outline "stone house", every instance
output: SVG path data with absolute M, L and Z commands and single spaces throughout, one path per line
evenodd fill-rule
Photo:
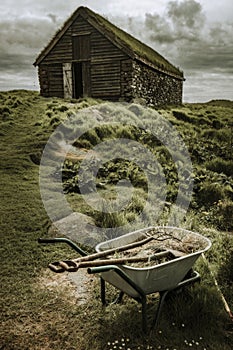
M 127 101 L 140 100 L 148 105 L 155 106 L 182 103 L 182 93 L 184 77 L 182 72 L 157 52 L 91 10 L 85 7 L 79 7 L 64 24 L 62 28 L 58 31 L 49 43 L 42 51 L 34 62 L 34 66 L 38 67 L 38 71 L 41 95 L 45 97 L 54 96 L 64 98 L 70 98 L 91 97 L 99 99 L 114 101 Z

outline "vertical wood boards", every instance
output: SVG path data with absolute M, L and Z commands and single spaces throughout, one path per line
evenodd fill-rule
M 73 60 L 86 60 L 90 59 L 91 50 L 90 41 L 90 35 L 82 34 L 84 35 L 78 35 L 72 36 L 72 44 Z
M 103 25 L 98 26 L 91 16 L 89 16 L 81 11 L 65 28 L 61 35 L 58 35 L 55 40 L 38 65 L 41 94 L 47 97 L 52 96 L 70 98 L 90 97 L 116 101 L 121 100 L 129 102 L 135 99 L 141 100 L 150 106 L 157 106 L 165 104 L 180 104 L 182 101 L 182 78 L 177 78 L 151 66 L 147 62 L 135 57 L 122 42 L 111 30 Z
M 72 98 L 73 96 L 73 91 L 72 74 L 72 65 L 69 61 L 68 63 L 63 63 L 63 80 L 64 94 L 64 98 Z
M 42 64 L 47 64 L 49 72 L 52 66 L 52 70 L 56 69 L 60 70 L 58 64 L 62 65 L 62 86 L 58 87 L 61 82 L 60 77 L 50 79 L 50 74 L 46 75 L 48 80 L 47 85 L 54 85 L 53 89 L 48 89 L 46 93 L 41 84 L 42 95 L 52 96 L 55 88 L 56 94 L 63 94 L 64 98 L 78 98 L 83 96 L 87 97 L 89 96 L 99 98 L 109 98 L 117 100 L 121 94 L 121 60 L 129 58 L 107 38 L 95 28 L 85 19 L 80 16 L 73 23 L 55 46 L 45 58 Z

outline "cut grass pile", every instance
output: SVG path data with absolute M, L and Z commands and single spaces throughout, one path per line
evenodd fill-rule
M 1 146 L 0 153 L 1 203 L 0 207 L 1 227 L 1 280 L 0 303 L 1 315 L 0 348 L 6 350 L 24 350 L 28 349 L 43 350 L 49 349 L 60 350 L 155 349 L 217 349 L 228 350 L 232 349 L 233 335 L 232 323 L 224 309 L 220 296 L 214 284 L 207 265 L 200 259 L 196 267 L 202 277 L 201 283 L 185 289 L 182 293 L 171 294 L 165 303 L 158 329 L 145 336 L 141 330 L 140 305 L 128 297 L 124 297 L 122 305 L 111 305 L 106 308 L 101 308 L 98 280 L 94 278 L 90 301 L 81 305 L 77 303 L 73 287 L 47 270 L 48 262 L 66 258 L 76 257 L 76 253 L 64 246 L 39 246 L 36 240 L 40 237 L 47 237 L 50 222 L 41 200 L 39 188 L 39 164 L 42 151 L 54 127 L 67 117 L 81 108 L 100 103 L 93 100 L 60 100 L 55 98 L 47 99 L 41 98 L 36 92 L 24 91 L 0 92 L 1 106 Z M 164 109 L 159 111 L 175 124 L 187 143 L 196 171 L 196 197 L 184 224 L 187 228 L 199 231 L 212 239 L 213 246 L 207 255 L 210 265 L 227 300 L 233 310 L 233 265 L 232 258 L 233 246 L 232 229 L 225 215 L 232 215 L 231 209 L 232 199 L 231 195 L 232 177 L 227 174 L 219 174 L 219 164 L 220 160 L 226 162 L 226 170 L 232 160 L 232 136 L 220 137 L 221 132 L 232 127 L 229 123 L 232 119 L 232 104 L 215 102 L 204 105 L 185 105 L 181 107 Z M 210 191 L 208 185 L 213 177 L 224 189 L 217 201 L 208 206 L 198 200 L 200 191 Z M 68 193 L 67 198 L 78 211 L 93 215 L 78 193 Z M 143 196 L 143 188 L 137 188 L 134 204 L 131 213 L 139 210 L 141 203 L 139 198 Z M 149 301 L 149 318 L 152 318 L 156 304 L 155 296 L 150 296 Z M 207 139 L 205 129 L 215 129 L 217 137 Z M 116 291 L 109 286 L 108 291 L 108 299 L 112 299 Z M 47 281 L 56 280 L 55 285 L 44 282 L 45 274 Z M 201 117 L 202 127 L 195 122 Z M 189 115 L 188 119 L 181 114 L 178 116 L 177 112 Z M 214 157 L 218 157 L 219 161 L 213 161 Z

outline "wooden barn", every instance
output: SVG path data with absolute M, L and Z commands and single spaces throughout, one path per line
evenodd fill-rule
M 38 71 L 41 95 L 45 97 L 77 98 L 84 97 L 90 97 L 114 101 L 127 101 L 140 100 L 149 105 L 155 106 L 167 104 L 182 104 L 183 73 L 154 50 L 114 25 L 104 18 L 85 7 L 79 7 L 65 23 L 39 55 L 33 65 L 38 67 Z

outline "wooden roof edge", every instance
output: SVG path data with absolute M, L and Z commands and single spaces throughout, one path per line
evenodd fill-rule
M 71 16 L 63 23 L 62 27 L 58 30 L 57 31 L 49 42 L 45 47 L 40 53 L 33 64 L 34 66 L 38 66 L 41 62 L 49 53 L 52 49 L 62 37 L 69 28 L 73 21 L 77 19 L 81 12 L 83 7 L 79 7 L 75 12 L 73 12 Z
M 109 31 L 105 28 L 103 28 L 97 24 L 98 28 L 97 29 L 105 36 L 115 45 L 119 48 L 123 50 L 130 58 L 135 59 L 139 61 L 153 69 L 165 74 L 171 76 L 180 80 L 185 80 L 183 74 L 182 70 L 181 72 L 177 67 L 177 69 L 180 73 L 179 75 L 167 70 L 163 69 L 142 57 L 138 55 L 122 40 L 118 37 L 114 35 L 111 31 Z M 96 27 L 96 22 L 95 22 L 88 17 L 85 19 L 92 25 Z M 131 34 L 126 33 L 129 35 Z
M 181 80 L 185 80 L 184 77 L 183 72 L 172 64 L 160 54 L 156 51 L 147 45 L 141 42 L 130 34 L 121 29 L 103 17 L 95 13 L 87 8 L 83 8 L 87 11 L 84 16 L 86 20 L 104 35 L 115 45 L 121 49 L 128 55 L 132 58 L 140 61 L 146 65 L 154 69 L 170 76 L 172 76 Z M 127 42 L 122 39 L 115 33 L 110 29 L 105 26 L 103 22 L 102 25 L 98 19 L 101 18 L 104 22 L 109 23 L 110 26 L 115 28 L 118 31 L 122 33 L 127 36 L 127 39 L 131 38 L 139 44 L 144 46 L 144 47 L 149 49 L 149 50 L 154 52 L 154 55 L 158 56 L 164 63 L 168 64 L 172 69 L 163 69 L 159 63 L 156 64 L 135 52 L 131 46 L 127 44 Z M 178 72 L 176 73 L 173 72 Z
M 160 72 L 161 73 L 165 74 L 180 80 L 185 81 L 185 80 L 184 76 L 182 71 L 179 71 L 183 74 L 178 75 L 173 73 L 172 72 L 161 68 L 157 66 L 143 58 L 135 55 L 135 59 L 138 61 L 139 61 L 153 69 Z
M 115 45 L 116 45 L 126 53 L 130 57 L 139 61 L 152 68 L 165 74 L 179 79 L 184 80 L 183 72 L 174 66 L 162 56 L 154 50 L 146 45 L 142 43 L 137 39 L 133 37 L 128 33 L 117 27 L 113 24 L 103 17 L 97 14 L 88 8 L 83 6 L 81 6 L 70 16 L 59 30 L 55 34 L 48 44 L 41 52 L 38 56 L 33 64 L 34 66 L 38 66 L 62 37 L 69 28 L 70 26 L 78 17 L 80 15 L 104 35 Z M 163 69 L 159 64 L 155 64 L 149 60 L 143 57 L 138 54 L 122 39 L 115 33 L 111 30 L 105 26 L 103 22 L 108 23 L 111 27 L 115 28 L 123 33 L 129 38 L 131 37 L 139 43 L 150 49 L 154 51 L 156 55 L 160 56 L 164 62 L 168 62 L 168 66 L 172 67 L 172 70 L 167 69 Z M 177 74 L 173 72 L 177 70 Z
M 98 30 L 112 42 L 118 46 L 120 48 L 122 48 L 123 44 L 117 45 L 117 40 L 113 38 L 113 34 L 100 24 L 97 20 L 93 20 L 93 15 L 91 18 L 90 13 L 96 15 L 93 11 L 83 6 L 81 6 L 71 15 L 59 30 L 55 33 L 53 37 L 45 47 L 40 53 L 33 64 L 35 66 L 39 65 L 43 59 L 47 56 L 52 49 L 62 37 L 69 28 L 73 21 L 75 21 L 78 17 L 80 15 Z M 132 53 L 132 52 L 126 48 L 125 47 L 125 51 L 129 51 L 127 53 L 130 57 Z

